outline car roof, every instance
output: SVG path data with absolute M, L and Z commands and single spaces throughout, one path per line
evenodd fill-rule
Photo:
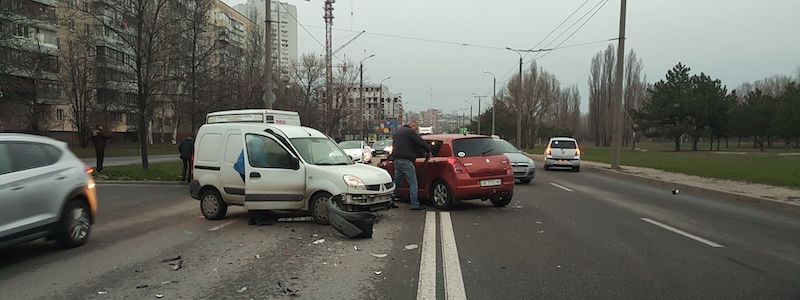
M 445 142 L 450 142 L 454 140 L 466 139 L 475 138 L 487 138 L 491 139 L 491 137 L 483 135 L 479 135 L 471 134 L 467 135 L 459 134 L 436 134 L 432 135 L 424 135 L 422 139 L 429 140 L 441 140 Z
M 246 131 L 264 131 L 268 129 L 276 130 L 282 133 L 289 138 L 301 138 L 305 137 L 328 138 L 326 135 L 316 129 L 302 126 L 258 123 L 214 123 L 212 124 L 206 124 L 202 127 L 211 128 L 229 128 L 234 127 Z
M 11 133 L 4 133 L 0 135 L 0 142 L 5 141 L 12 141 L 33 142 L 44 143 L 54 145 L 63 145 L 67 143 L 49 137 L 36 135 L 27 134 Z
M 561 140 L 566 141 L 577 141 L 577 140 L 571 137 L 554 137 L 550 138 L 550 141 L 558 140 L 561 141 Z

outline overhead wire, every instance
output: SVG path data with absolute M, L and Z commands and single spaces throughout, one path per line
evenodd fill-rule
M 280 1 L 277 2 L 283 5 L 286 10 L 287 14 L 291 16 L 298 25 L 300 25 L 303 30 L 320 46 L 324 49 L 325 49 L 325 45 L 321 42 L 307 29 L 305 25 L 300 22 L 297 17 L 292 14 L 290 9 L 287 7 L 285 3 L 281 3 Z M 334 54 L 333 57 L 334 57 L 341 62 L 345 63 L 345 61 Z
M 605 5 L 605 4 L 609 2 L 609 0 L 605 0 L 585 21 L 568 36 L 552 49 L 567 48 L 565 47 L 561 47 L 562 45 L 572 37 L 590 21 Z M 543 58 L 544 57 L 548 55 L 551 51 L 548 51 L 543 54 L 542 55 L 537 57 L 535 56 L 534 60 Z M 615 40 L 617 39 L 615 38 L 613 39 L 606 40 L 606 41 Z

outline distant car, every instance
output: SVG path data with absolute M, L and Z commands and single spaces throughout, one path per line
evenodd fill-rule
M 56 240 L 62 247 L 69 248 L 80 246 L 86 243 L 91 232 L 91 227 L 95 220 L 96 200 L 95 183 L 91 175 L 92 169 L 88 167 L 69 150 L 66 143 L 42 136 L 15 134 L 0 134 L 0 247 L 44 238 Z
M 514 174 L 514 178 L 524 184 L 530 183 L 535 178 L 535 164 L 533 160 L 510 143 L 497 137 L 495 141 L 499 150 L 505 154 L 510 159 Z
M 353 140 L 351 141 L 344 141 L 339 143 L 340 148 L 345 151 L 346 154 L 352 158 L 354 162 L 361 163 L 370 163 L 372 156 L 372 149 L 366 142 L 362 141 Z
M 580 158 L 581 152 L 577 142 L 574 138 L 564 137 L 555 137 L 550 139 L 547 147 L 544 153 L 545 156 L 544 163 L 545 170 L 549 170 L 552 168 L 568 168 L 575 172 L 579 172 L 581 159 Z
M 388 156 L 392 151 L 392 140 L 382 140 L 374 143 L 372 147 L 373 148 L 372 155 L 374 157 L 381 157 Z
M 431 143 L 434 157 L 426 163 L 424 158 L 418 158 L 415 163 L 419 187 L 420 198 L 428 198 L 437 209 L 448 209 L 461 200 L 490 200 L 494 206 L 501 207 L 507 206 L 513 198 L 514 184 L 514 177 L 509 159 L 500 150 L 491 137 L 476 135 L 427 135 L 422 138 Z M 394 162 L 385 159 L 380 165 L 390 173 L 394 175 Z M 401 196 L 408 195 L 408 185 L 404 184 L 397 187 Z

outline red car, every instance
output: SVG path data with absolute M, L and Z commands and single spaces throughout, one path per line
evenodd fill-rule
M 494 206 L 503 207 L 510 203 L 513 196 L 514 182 L 513 171 L 509 159 L 502 153 L 502 149 L 496 148 L 492 138 L 479 135 L 424 135 L 423 139 L 430 142 L 432 146 L 433 158 L 427 162 L 422 158 L 418 158 L 415 163 L 417 178 L 419 185 L 419 197 L 430 200 L 436 208 L 447 209 L 459 201 L 476 199 L 490 200 Z M 394 165 L 392 161 L 385 160 L 379 165 L 394 176 Z M 400 196 L 404 197 L 408 195 L 408 185 L 404 183 L 398 187 Z

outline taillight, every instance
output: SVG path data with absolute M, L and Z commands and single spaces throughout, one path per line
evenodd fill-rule
M 453 168 L 453 169 L 456 174 L 460 174 L 465 173 L 464 167 L 461 162 L 454 158 L 448 158 L 448 162 Z
M 576 148 L 576 157 L 581 155 L 581 153 L 580 148 Z
M 547 155 L 551 155 L 551 148 L 548 146 L 545 150 L 545 154 Z

